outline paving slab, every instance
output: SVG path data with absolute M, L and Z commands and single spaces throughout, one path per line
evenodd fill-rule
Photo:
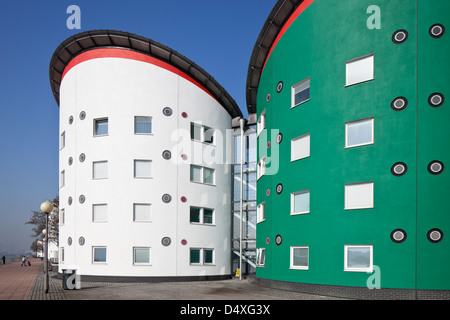
M 26 300 L 29 294 L 42 263 L 40 259 L 33 258 L 29 260 L 32 266 L 21 266 L 21 261 L 9 263 L 4 265 L 0 265 L 0 300 Z

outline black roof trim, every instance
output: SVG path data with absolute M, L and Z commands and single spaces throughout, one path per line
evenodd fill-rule
M 228 93 L 214 78 L 192 61 L 168 47 L 150 39 L 133 34 L 120 31 L 110 30 L 94 30 L 80 33 L 73 36 L 62 42 L 55 51 L 51 59 L 49 70 L 50 85 L 55 99 L 59 106 L 59 94 L 61 79 L 65 68 L 72 59 L 79 54 L 92 49 L 106 47 L 125 48 L 154 57 L 171 65 L 188 75 L 205 87 L 227 111 L 233 117 L 243 117 L 242 113 L 235 101 Z

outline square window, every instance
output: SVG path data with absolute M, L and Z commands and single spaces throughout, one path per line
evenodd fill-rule
M 265 265 L 265 248 L 257 248 L 257 252 L 256 263 L 257 267 L 264 267 Z
M 107 205 L 105 204 L 94 204 L 92 208 L 92 221 L 95 222 L 106 222 L 107 220 Z
M 194 182 L 198 182 L 201 183 L 202 181 L 202 167 L 193 165 L 191 165 L 190 168 L 190 181 Z
M 266 123 L 266 111 L 265 108 L 258 119 L 257 124 L 257 135 L 259 136 L 261 132 L 265 129 Z
M 262 157 L 258 163 L 257 172 L 258 179 L 264 175 L 265 175 L 266 167 L 266 159 L 264 155 L 263 159 Z
M 291 259 L 290 268 L 293 269 L 308 270 L 309 268 L 309 247 L 291 247 Z
M 200 124 L 192 123 L 191 124 L 191 139 L 194 140 L 198 141 L 202 141 L 202 127 Z
M 213 216 L 214 210 L 205 208 L 204 210 L 203 208 L 203 223 L 206 224 L 213 224 L 214 222 L 214 214 Z
M 345 209 L 360 209 L 373 208 L 374 206 L 373 200 L 374 184 L 373 182 L 367 182 L 361 183 L 349 184 L 345 185 Z
M 108 118 L 104 118 L 102 119 L 95 119 L 94 122 L 94 136 L 97 136 L 108 135 Z
M 310 211 L 310 192 L 308 191 L 302 191 L 300 192 L 292 193 L 291 196 L 291 214 L 300 214 L 309 213 Z
M 370 245 L 357 245 L 353 246 L 347 245 L 344 248 L 344 271 L 373 272 L 373 247 Z
M 374 79 L 374 55 L 370 54 L 362 57 L 350 60 L 346 62 L 346 87 L 354 84 L 360 83 Z
M 65 131 L 61 133 L 60 140 L 60 150 L 64 148 L 65 146 Z
M 64 225 L 65 223 L 65 209 L 61 209 L 59 213 L 59 219 L 60 225 Z
M 204 264 L 213 264 L 214 262 L 214 249 L 205 249 L 203 250 L 204 260 Z
M 135 119 L 135 134 L 151 134 L 152 132 L 152 117 L 138 116 L 136 116 Z
M 214 142 L 214 132 L 215 130 L 209 127 L 205 127 L 207 126 L 203 127 L 204 132 L 203 133 L 203 142 L 210 144 L 213 144 Z
M 310 78 L 308 78 L 292 86 L 292 90 L 291 107 L 292 108 L 301 104 L 309 100 L 310 100 Z
M 150 248 L 146 247 L 134 247 L 133 253 L 134 259 L 134 264 L 150 264 Z
M 374 143 L 374 118 L 368 118 L 370 119 L 365 119 L 346 123 L 346 148 L 366 145 Z
M 201 208 L 194 207 L 190 207 L 190 223 L 200 223 L 200 218 Z
M 107 248 L 105 247 L 93 247 L 93 263 L 105 263 L 107 258 Z
M 106 161 L 100 161 L 98 162 L 93 162 L 93 179 L 105 179 L 109 176 L 107 176 L 107 172 L 108 162 Z
M 60 176 L 60 188 L 61 188 L 65 186 L 65 171 L 63 171 L 65 170 L 61 171 Z
M 136 221 L 151 221 L 151 204 L 135 203 L 133 205 L 133 220 Z
M 61 249 L 60 252 L 61 250 L 60 261 L 62 263 L 66 262 L 65 261 L 64 247 L 59 248 Z
M 261 222 L 265 220 L 265 201 L 257 206 L 257 223 Z
M 310 134 L 306 134 L 306 135 L 301 136 L 291 140 L 291 161 L 293 161 L 305 158 L 310 156 Z
M 214 185 L 214 169 L 212 169 L 204 167 L 203 170 L 203 183 L 210 184 Z
M 200 255 L 201 249 L 191 248 L 190 251 L 190 263 L 193 264 L 200 264 Z
M 134 177 L 137 178 L 151 178 L 151 165 L 152 161 L 150 160 L 134 160 Z

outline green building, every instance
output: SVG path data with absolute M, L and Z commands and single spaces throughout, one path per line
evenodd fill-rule
M 447 198 L 450 194 L 450 106 L 446 98 L 450 95 L 450 29 L 450 0 L 307 0 L 285 1 L 279 0 L 275 5 L 262 29 L 251 56 L 247 80 L 247 102 L 249 114 L 256 113 L 258 126 L 257 237 L 257 281 L 263 285 L 344 297 L 422 299 L 427 297 L 450 298 L 450 203 Z

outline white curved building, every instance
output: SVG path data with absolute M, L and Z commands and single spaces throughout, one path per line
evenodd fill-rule
M 214 79 L 194 63 L 171 49 L 146 38 L 122 32 L 101 30 L 81 33 L 66 40 L 56 49 L 50 64 L 50 81 L 53 93 L 60 108 L 60 272 L 64 269 L 76 269 L 80 276 L 151 277 L 193 277 L 207 279 L 230 276 L 231 196 L 231 168 L 226 159 L 226 135 L 233 118 L 243 116 L 235 102 Z

